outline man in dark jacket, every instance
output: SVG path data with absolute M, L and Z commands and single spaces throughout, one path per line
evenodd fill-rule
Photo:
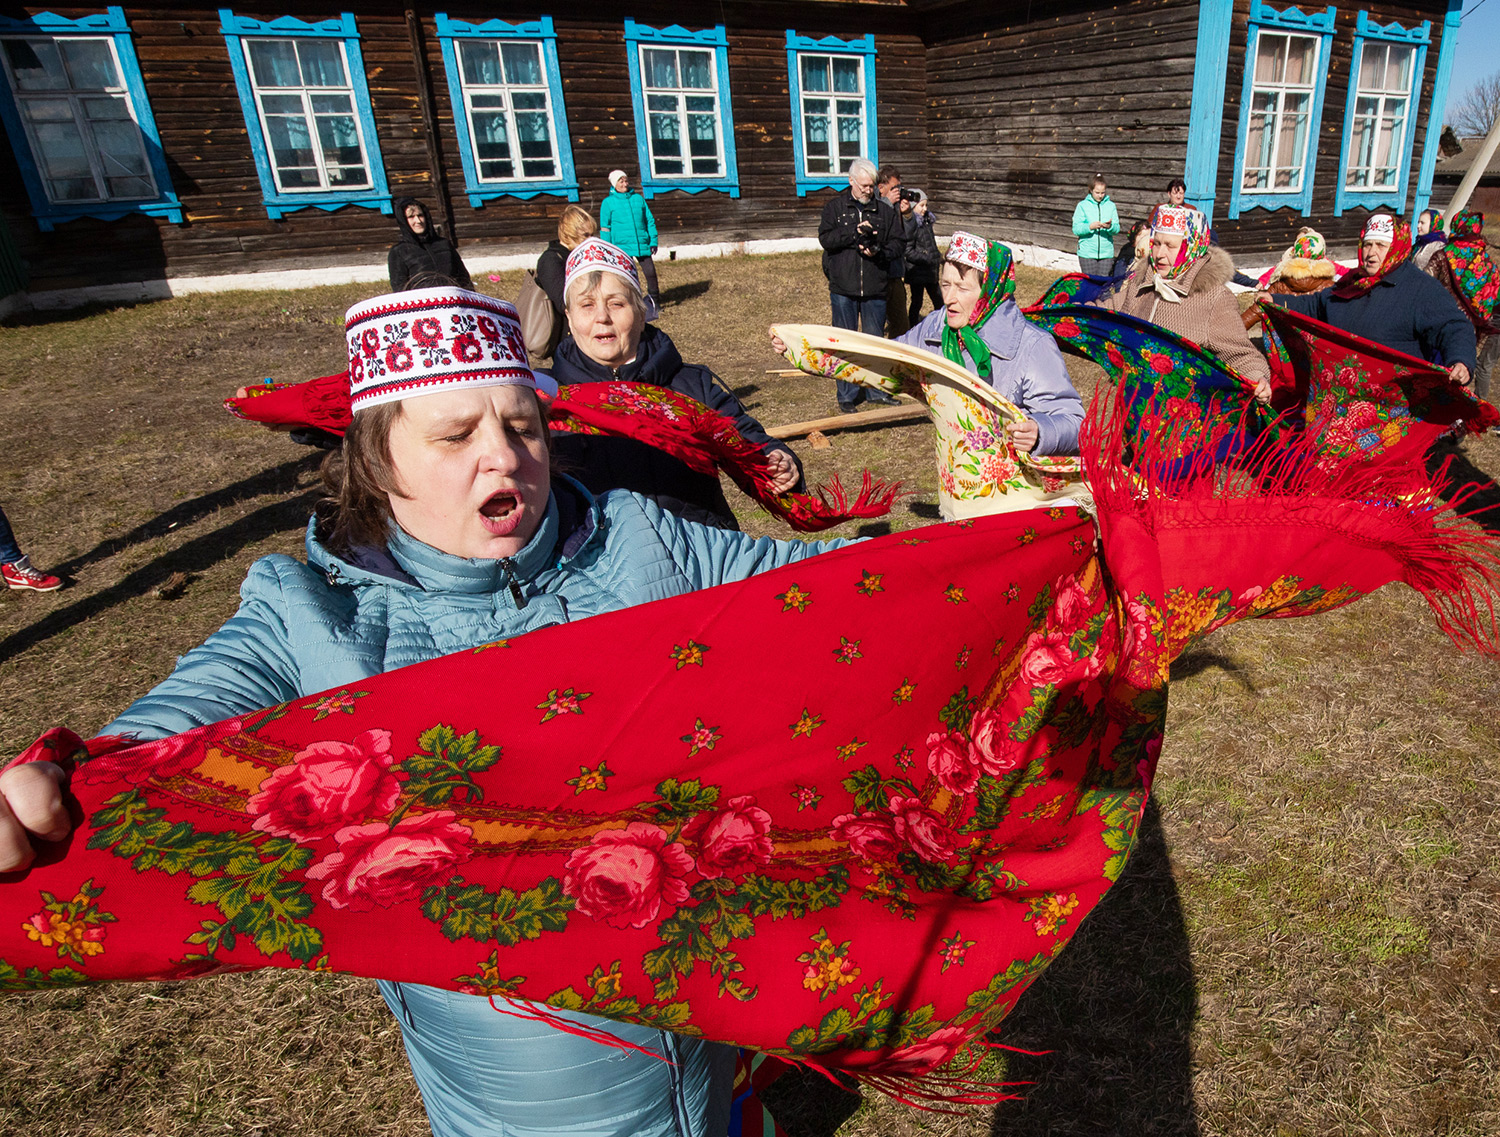
M 472 280 L 460 256 L 452 244 L 438 233 L 425 206 L 415 198 L 398 198 L 394 203 L 395 217 L 401 236 L 388 253 L 388 268 L 392 292 L 397 292 L 416 287 L 424 287 L 423 276 L 441 277 L 453 282 L 466 289 L 473 289 Z
M 903 249 L 900 220 L 895 210 L 875 193 L 877 170 L 871 162 L 859 157 L 849 168 L 849 188 L 836 194 L 824 207 L 818 237 L 824 250 L 823 269 L 829 282 L 833 326 L 860 331 L 870 335 L 884 336 L 887 287 L 893 265 L 900 265 Z M 889 396 L 843 381 L 837 381 L 837 400 L 841 413 L 852 413 L 861 402 L 872 404 L 894 404 Z
M 552 454 L 561 470 L 578 479 L 592 493 L 621 488 L 641 494 L 679 517 L 724 529 L 739 529 L 718 478 L 697 472 L 667 452 L 631 438 L 561 433 L 552 436 Z M 707 367 L 686 364 L 668 335 L 650 324 L 644 328 L 634 360 L 615 370 L 589 358 L 570 335 L 563 338 L 554 353 L 551 374 L 562 389 L 574 384 L 615 380 L 663 386 L 692 399 L 734 422 L 742 437 L 765 450 L 783 450 L 801 473 L 801 463 L 787 445 L 772 438 Z M 805 491 L 805 482 L 800 477 L 793 490 Z
M 907 316 L 906 273 L 909 248 L 915 235 L 915 220 L 912 215 L 912 204 L 905 199 L 900 173 L 894 167 L 881 167 L 877 179 L 877 196 L 897 211 L 900 232 L 903 243 L 903 257 L 891 264 L 887 288 L 887 306 L 886 333 L 889 338 L 897 338 L 907 332 L 911 326 Z

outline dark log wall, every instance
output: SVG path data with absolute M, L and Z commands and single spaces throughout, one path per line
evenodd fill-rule
M 1186 153 L 1198 11 L 1196 0 L 1135 0 L 1112 5 L 1073 3 L 985 8 L 983 18 L 975 21 L 972 9 L 937 28 L 928 50 L 928 91 L 935 207 L 944 222 L 1003 239 L 1075 251 L 1070 217 L 1094 173 L 1105 175 L 1125 228 L 1164 198 L 1166 181 L 1181 174 Z
M 1397 5 L 1363 0 L 1358 4 L 1338 4 L 1335 34 L 1328 53 L 1329 77 L 1326 84 L 1318 140 L 1310 214 L 1333 251 L 1351 256 L 1369 211 L 1356 208 L 1334 217 L 1336 186 L 1342 149 L 1345 142 L 1345 117 L 1357 15 L 1361 7 L 1382 26 L 1395 21 L 1409 28 L 1429 19 L 1432 23 L 1419 100 L 1415 139 L 1404 212 L 1409 219 L 1417 185 L 1447 5 L 1429 0 Z M 1215 224 L 1221 243 L 1244 255 L 1282 252 L 1308 221 L 1294 209 L 1249 209 L 1234 221 L 1227 218 L 1238 137 L 1248 37 L 1249 0 L 1235 0 L 1235 19 L 1231 33 Z M 1323 5 L 1302 5 L 1303 12 L 1327 7 Z
M 651 26 L 727 24 L 740 199 L 714 192 L 661 194 L 650 202 L 665 243 L 813 236 L 826 193 L 796 196 L 784 29 L 814 36 L 876 33 L 881 161 L 897 164 L 910 184 L 926 184 L 925 53 L 919 37 L 904 33 L 901 9 L 837 4 L 724 4 L 696 19 L 681 6 L 655 2 L 631 6 L 576 3 L 552 10 L 581 203 L 596 211 L 610 168 L 638 166 L 622 19 L 625 14 Z M 0 147 L 0 198 L 35 290 L 155 278 L 356 263 L 380 263 L 396 232 L 392 217 L 361 207 L 299 210 L 273 222 L 266 215 L 216 9 L 125 10 L 176 190 L 188 216 L 183 226 L 138 216 L 108 223 L 85 218 L 39 232 L 8 145 Z M 389 190 L 437 203 L 416 73 L 403 7 L 360 6 L 357 25 Z M 551 196 L 493 201 L 476 210 L 468 205 L 445 75 L 431 11 L 423 11 L 421 25 L 455 232 L 466 254 L 536 249 L 553 235 L 565 199 Z M 236 13 L 263 19 L 289 14 L 308 21 L 328 18 L 348 6 L 292 4 L 270 10 L 236 8 Z M 533 19 L 547 10 L 490 5 L 468 9 L 449 5 L 444 10 L 457 19 Z M 74 19 L 97 8 L 47 8 Z

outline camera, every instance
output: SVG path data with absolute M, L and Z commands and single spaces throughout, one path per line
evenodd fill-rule
M 915 189 L 903 187 L 899 191 L 901 200 L 915 204 L 923 199 L 923 195 L 921 191 Z

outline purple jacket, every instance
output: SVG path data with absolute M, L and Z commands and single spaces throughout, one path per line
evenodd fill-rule
M 1078 436 L 1084 413 L 1081 400 L 1070 379 L 1063 357 L 1052 335 L 1029 322 L 1012 300 L 1006 299 L 979 330 L 980 338 L 992 350 L 990 383 L 1002 398 L 1014 404 L 1039 424 L 1039 439 L 1034 451 L 1038 456 L 1077 455 Z M 941 307 L 897 340 L 941 355 L 946 310 Z M 963 364 L 972 375 L 979 376 L 974 361 L 963 351 Z

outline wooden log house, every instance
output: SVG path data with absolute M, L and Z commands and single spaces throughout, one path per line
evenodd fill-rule
M 1445 104 L 1459 0 L 1350 0 L 1306 10 L 1272 0 L 1062 0 L 1044 5 L 913 0 L 596 4 L 408 7 L 375 1 L 355 11 L 292 0 L 277 8 L 0 6 L 1 218 L 36 294 L 131 282 L 243 276 L 248 285 L 269 271 L 380 266 L 395 234 L 393 199 L 421 197 L 467 255 L 537 253 L 569 200 L 597 209 L 611 168 L 626 168 L 648 197 L 666 247 L 814 239 L 822 204 L 845 184 L 848 162 L 863 152 L 929 192 L 945 232 L 960 226 L 1025 245 L 1072 253 L 1071 213 L 1093 172 L 1104 174 L 1127 225 L 1163 198 L 1169 177 L 1186 176 L 1190 201 L 1210 212 L 1222 243 L 1243 257 L 1269 260 L 1305 222 L 1319 226 L 1336 249 L 1349 249 L 1372 208 L 1418 212 L 1430 198 L 1439 124 L 1428 112 Z

